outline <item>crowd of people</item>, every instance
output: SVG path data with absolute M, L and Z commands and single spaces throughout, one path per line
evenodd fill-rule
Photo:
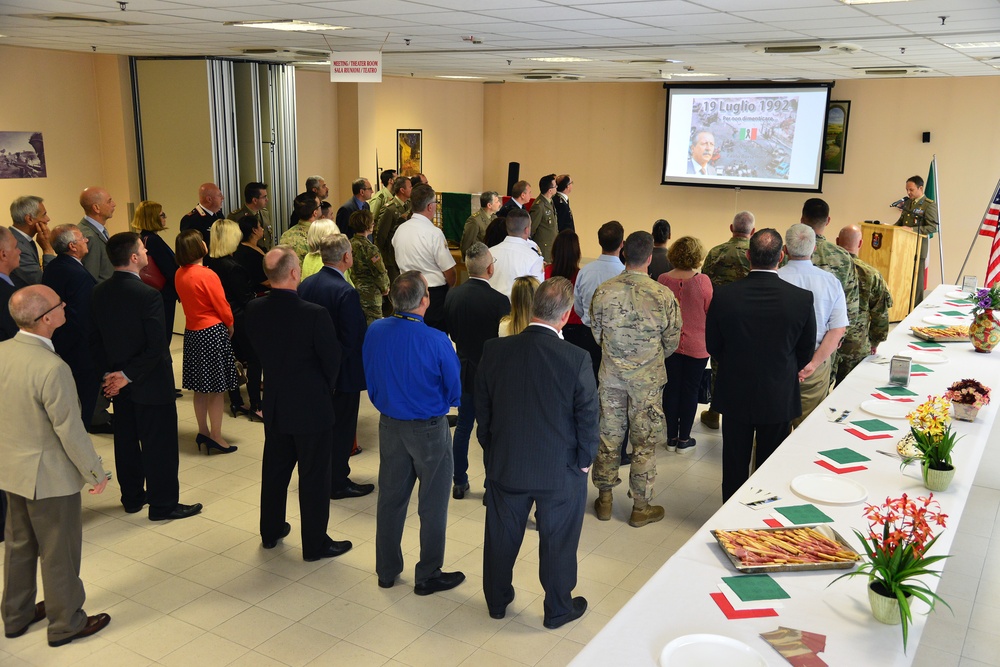
M 79 195 L 84 219 L 52 228 L 42 198 L 26 195 L 11 203 L 12 227 L 0 230 L 0 336 L 0 381 L 9 396 L 24 397 L 26 419 L 0 438 L 0 487 L 9 493 L 3 622 L 10 638 L 46 617 L 53 647 L 96 633 L 111 619 L 82 612 L 80 486 L 102 493 L 109 479 L 86 433 L 112 433 L 122 509 L 160 522 L 198 515 L 203 506 L 178 503 L 179 442 L 176 403 L 182 388 L 193 393 L 197 450 L 225 454 L 238 449 L 223 435 L 224 411 L 264 422 L 260 526 L 262 548 L 271 549 L 290 532 L 285 507 L 291 475 L 298 468 L 303 560 L 332 559 L 353 547 L 328 535 L 330 501 L 369 495 L 377 486 L 350 479 L 361 393 L 366 392 L 380 415 L 375 568 L 378 587 L 393 587 L 403 573 L 402 534 L 412 490 L 416 485 L 421 547 L 412 582 L 418 596 L 460 586 L 466 575 L 444 570 L 448 504 L 470 494 L 468 449 L 474 428 L 484 453 L 486 518 L 483 586 L 491 617 L 502 618 L 513 599 L 512 570 L 534 505 L 546 628 L 557 628 L 584 615 L 588 602 L 573 595 L 588 476 L 598 492 L 593 511 L 601 522 L 615 518 L 614 490 L 626 465 L 632 506 L 619 516 L 636 529 L 664 518 L 664 507 L 655 504 L 657 447 L 679 455 L 696 449 L 692 432 L 700 396 L 712 395 L 700 421 L 723 432 L 723 501 L 731 496 L 847 373 L 886 338 L 891 297 L 879 273 L 857 258 L 861 236 L 856 225 L 844 226 L 835 243 L 825 239 L 830 207 L 818 197 L 805 201 L 800 221 L 782 232 L 757 228 L 752 212 L 738 212 L 729 228 L 733 238 L 709 250 L 693 235 L 672 240 L 668 221 L 627 235 L 620 221 L 605 222 L 596 232 L 602 255 L 581 266 L 581 246 L 570 204 L 572 176 L 549 174 L 538 180 L 539 196 L 531 203 L 531 184 L 520 180 L 504 205 L 496 192 L 484 192 L 459 241 L 469 279 L 458 285 L 459 268 L 435 219 L 437 195 L 421 173 L 408 179 L 386 170 L 377 194 L 365 177 L 351 182 L 352 197 L 334 212 L 323 177 L 309 177 L 282 234 L 273 230 L 265 183 L 246 184 L 243 206 L 224 217 L 222 192 L 213 182 L 200 186 L 197 205 L 181 219 L 173 248 L 162 238 L 168 217 L 156 201 L 138 205 L 129 231 L 108 235 L 116 204 L 105 188 L 88 187 Z M 175 387 L 170 347 L 176 301 L 185 314 L 181 390 Z M 41 561 L 46 603 L 36 603 L 34 569 L 39 550 L 59 549 L 66 557 Z

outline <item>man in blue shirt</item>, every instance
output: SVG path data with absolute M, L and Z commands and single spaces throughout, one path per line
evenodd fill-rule
M 452 442 L 446 415 L 452 406 L 459 406 L 461 394 L 460 363 L 447 335 L 424 324 L 424 315 L 430 303 L 427 283 L 419 271 L 406 271 L 394 280 L 389 294 L 394 310 L 393 316 L 372 322 L 361 350 L 369 398 L 381 414 L 379 428 L 380 460 L 376 534 L 376 571 L 380 588 L 392 587 L 403 568 L 401 539 L 413 485 L 419 480 L 418 502 L 421 552 L 415 571 L 415 595 L 426 595 L 454 588 L 466 579 L 462 572 L 443 572 L 448 503 L 453 471 Z

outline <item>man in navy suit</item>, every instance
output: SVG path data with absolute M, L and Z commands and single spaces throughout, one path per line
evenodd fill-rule
M 358 293 L 345 279 L 344 274 L 354 263 L 349 237 L 341 234 L 335 234 L 320 240 L 320 253 L 325 266 L 317 273 L 306 279 L 299 287 L 299 294 L 304 300 L 323 306 L 330 313 L 342 351 L 340 367 L 333 399 L 333 411 L 335 422 L 333 437 L 331 479 L 331 500 L 364 496 L 374 491 L 374 484 L 356 484 L 349 478 L 350 472 L 349 458 L 356 436 L 360 394 L 366 387 L 361 351 L 367 325 Z
M 339 208 L 336 214 L 336 223 L 341 233 L 346 235 L 350 239 L 354 231 L 350 229 L 349 222 L 350 215 L 354 212 L 360 210 L 369 210 L 369 206 L 368 202 L 371 198 L 373 194 L 373 190 L 368 179 L 363 178 L 359 178 L 352 182 L 352 197 Z
M 53 289 L 65 304 L 66 323 L 53 333 L 52 340 L 56 351 L 70 367 L 80 399 L 83 423 L 89 427 L 97 423 L 95 412 L 100 381 L 89 346 L 91 299 L 96 280 L 82 263 L 89 250 L 89 242 L 76 225 L 67 224 L 56 227 L 52 232 L 51 242 L 57 257 L 48 263 L 43 272 L 42 283 Z M 105 399 L 102 408 L 103 418 L 100 422 L 107 425 L 103 432 L 111 433 L 106 408 L 108 404 Z
M 573 306 L 573 285 L 563 277 L 554 277 L 541 284 L 534 295 L 531 324 L 520 335 L 486 341 L 477 373 L 475 396 L 479 440 L 485 451 L 487 478 L 483 584 L 490 615 L 498 620 L 504 617 L 507 605 L 513 600 L 512 573 L 531 506 L 535 503 L 540 543 L 540 581 L 545 592 L 543 625 L 552 630 L 581 617 L 587 608 L 586 598 L 571 596 L 577 581 L 577 553 L 587 495 L 587 476 L 598 449 L 598 394 L 588 352 L 563 340 L 561 333 Z
M 711 409 L 722 414 L 723 458 L 723 501 L 728 500 L 748 478 L 754 444 L 756 439 L 755 468 L 760 466 L 777 448 L 789 433 L 791 421 L 801 414 L 798 373 L 811 361 L 816 345 L 816 320 L 813 308 L 813 294 L 781 279 L 776 270 L 783 256 L 783 238 L 775 229 L 762 229 L 751 236 L 748 254 L 751 270 L 747 277 L 716 289 L 706 317 L 706 344 L 709 352 L 718 362 L 718 371 Z

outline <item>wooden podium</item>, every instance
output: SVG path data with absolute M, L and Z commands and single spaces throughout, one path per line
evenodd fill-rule
M 877 269 L 886 281 L 893 299 L 893 305 L 888 316 L 891 322 L 899 322 L 912 310 L 913 286 L 917 278 L 919 260 L 917 256 L 921 235 L 907 227 L 861 223 L 863 237 L 859 255 L 860 259 Z

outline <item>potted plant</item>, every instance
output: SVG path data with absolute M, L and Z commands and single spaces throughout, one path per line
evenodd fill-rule
M 866 561 L 856 570 L 840 576 L 834 582 L 845 577 L 867 576 L 869 581 L 869 598 L 874 617 L 882 623 L 901 625 L 905 653 L 909 627 L 912 622 L 911 600 L 915 597 L 927 603 L 932 611 L 937 601 L 951 607 L 919 579 L 924 576 L 940 577 L 940 572 L 929 567 L 949 556 L 945 555 L 927 556 L 939 536 L 934 534 L 932 526 L 944 528 L 947 516 L 940 511 L 940 506 L 931 493 L 927 498 L 920 497 L 915 500 L 904 494 L 898 499 L 887 498 L 883 505 L 865 505 L 865 516 L 869 525 L 867 535 L 854 531 L 864 548 Z
M 979 410 L 990 402 L 990 389 L 975 379 L 963 379 L 952 384 L 944 394 L 944 398 L 950 400 L 955 410 L 955 418 L 965 421 L 974 421 Z
M 989 353 L 1000 341 L 1000 327 L 993 315 L 993 310 L 1000 307 L 1000 285 L 977 290 L 969 299 L 974 305 L 972 311 L 974 319 L 969 328 L 971 341 L 977 352 Z
M 955 471 L 952 461 L 952 452 L 959 436 L 952 431 L 949 404 L 946 398 L 929 396 L 927 400 L 907 415 L 914 441 L 913 446 L 918 452 L 915 458 L 921 461 L 922 473 L 925 486 L 932 491 L 945 491 L 954 476 Z

